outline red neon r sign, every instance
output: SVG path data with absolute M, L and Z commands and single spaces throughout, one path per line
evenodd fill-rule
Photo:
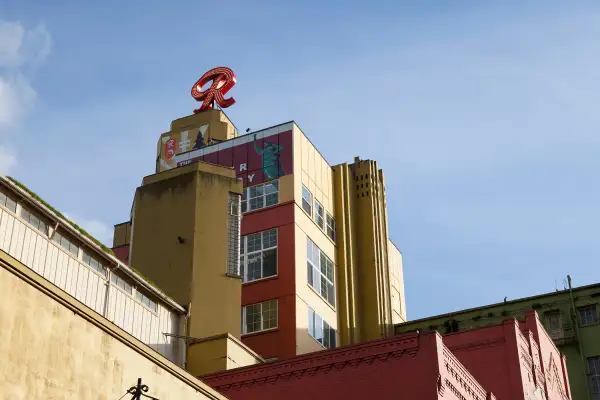
M 221 108 L 226 108 L 234 104 L 235 100 L 232 98 L 225 99 L 224 97 L 227 93 L 236 83 L 236 76 L 230 68 L 224 67 L 217 67 L 205 73 L 192 87 L 191 94 L 194 99 L 203 103 L 200 108 L 193 111 L 196 113 L 212 108 L 212 102 L 215 101 Z M 211 80 L 212 82 L 211 86 L 204 91 L 202 91 L 202 87 Z

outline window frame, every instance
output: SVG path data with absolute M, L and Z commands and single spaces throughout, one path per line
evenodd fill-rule
M 133 296 L 133 285 L 119 275 L 111 271 L 110 278 L 110 284 L 119 290 L 120 290 L 124 293 L 130 296 Z M 119 285 L 120 282 L 123 282 L 124 287 Z M 129 291 L 125 288 L 129 286 Z
M 75 243 L 65 235 L 56 230 L 53 234 L 51 241 L 60 248 L 62 249 L 74 258 L 78 259 L 80 246 Z M 76 252 L 73 252 L 73 246 L 76 250 Z
M 242 308 L 242 319 L 241 323 L 242 327 L 242 335 L 248 335 L 271 331 L 277 329 L 278 329 L 279 316 L 279 312 L 278 299 L 269 300 L 244 306 Z M 261 317 L 259 317 L 260 328 L 258 330 L 248 331 L 248 315 L 247 310 L 251 307 L 256 307 L 260 305 L 260 312 L 255 314 L 257 314 Z M 269 304 L 269 306 L 276 305 L 274 306 L 275 312 L 275 325 L 265 328 L 264 307 L 265 304 Z M 271 312 L 274 310 L 270 308 L 267 312 Z M 266 321 L 272 321 L 271 317 Z
M 14 214 L 17 214 L 18 202 L 5 192 L 6 191 L 1 190 L 2 188 L 1 186 L 0 189 L 0 206 L 2 206 Z M 9 207 L 9 204 L 13 206 L 14 207 Z
M 83 248 L 81 252 L 82 256 L 81 262 L 86 265 L 91 269 L 99 274 L 103 275 L 105 279 L 107 277 L 108 269 L 106 266 L 95 257 L 90 254 Z M 98 265 L 96 266 L 92 265 L 94 261 Z M 86 260 L 86 256 L 90 261 Z
M 150 298 L 151 297 L 147 295 L 142 291 L 141 291 L 136 287 L 134 298 L 135 300 L 143 306 L 147 308 L 151 311 L 155 313 L 158 313 L 158 303 Z
M 314 199 L 314 214 L 313 218 L 314 222 L 318 225 L 321 230 L 325 230 L 325 210 L 322 204 L 315 198 Z M 320 222 L 319 224 L 319 220 L 320 218 Z
M 278 247 L 279 243 L 278 228 L 273 228 L 268 230 L 252 233 L 254 234 L 245 235 L 241 237 L 240 252 L 240 273 L 243 283 L 249 283 L 278 276 L 278 254 L 279 256 Z M 250 280 L 248 278 L 248 256 L 256 255 L 261 253 L 261 276 L 262 277 Z M 264 276 L 264 252 L 275 250 L 275 273 L 272 275 Z M 248 252 L 248 240 L 250 236 L 261 235 L 261 249 Z M 265 240 L 265 235 L 273 232 L 274 232 L 276 245 L 264 248 Z
M 241 210 L 242 214 L 274 206 L 278 204 L 280 200 L 279 197 L 280 192 L 279 179 L 276 179 L 254 185 L 244 187 L 241 200 Z M 262 199 L 262 206 L 249 209 L 252 199 Z M 252 190 L 259 190 L 259 188 L 262 192 L 259 196 L 250 197 Z M 268 197 L 275 195 L 276 200 L 274 203 L 268 204 Z M 275 191 L 267 192 L 265 189 L 268 187 L 274 187 L 277 189 Z
M 331 307 L 336 308 L 335 277 L 335 265 L 331 259 L 307 236 L 306 254 L 307 264 L 307 284 L 319 294 Z M 316 257 L 318 257 L 319 266 L 315 265 L 315 261 L 311 259 L 317 249 Z M 329 267 L 331 270 L 331 279 L 326 275 Z M 323 286 L 323 282 L 324 278 L 327 289 L 324 294 Z M 331 296 L 328 297 L 329 289 L 328 282 L 331 286 Z M 319 273 L 316 278 L 314 273 L 316 269 Z M 311 248 L 312 257 L 309 253 L 309 248 Z M 318 288 L 314 285 L 318 280 Z M 323 260 L 325 260 L 325 266 L 322 265 Z M 323 273 L 323 269 L 325 269 L 326 273 Z
M 337 331 L 330 325 L 316 312 L 310 307 L 308 307 L 308 335 L 326 349 L 332 349 L 337 347 Z
M 335 218 L 328 212 L 326 212 L 326 215 L 325 220 L 326 218 L 325 227 L 325 231 L 327 235 L 331 240 L 335 241 Z M 331 219 L 331 223 L 330 225 L 330 221 Z M 330 235 L 330 231 L 331 229 L 331 233 Z
M 589 382 L 588 383 L 591 394 L 596 398 L 600 397 L 600 356 L 596 356 L 592 357 L 587 357 L 587 374 L 589 378 Z
M 48 238 L 49 232 L 49 225 L 41 218 L 33 212 L 27 207 L 20 206 L 20 218 L 30 226 L 43 234 Z M 31 220 L 31 216 L 32 217 L 38 220 L 38 226 L 34 225 Z M 40 228 L 39 224 L 42 224 L 44 229 Z M 24 213 L 28 214 L 28 217 L 25 216 Z
M 303 183 L 302 185 L 302 208 L 306 214 L 307 213 L 312 219 L 313 214 L 312 212 L 313 202 L 313 198 L 314 198 L 312 193 Z M 310 196 L 309 199 L 304 198 L 306 193 Z
M 579 323 L 581 327 L 585 327 L 594 325 L 598 324 L 598 317 L 596 304 L 590 304 L 578 307 L 577 309 L 578 313 L 577 317 Z M 591 310 L 590 314 L 582 315 L 582 314 L 589 310 Z M 590 319 L 590 321 L 587 320 Z

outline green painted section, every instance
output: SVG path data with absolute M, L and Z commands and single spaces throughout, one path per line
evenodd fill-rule
M 600 357 L 600 284 L 596 284 L 572 289 L 573 297 L 577 311 L 574 311 L 569 290 L 564 290 L 537 296 L 465 310 L 399 324 L 395 326 L 395 333 L 399 334 L 419 330 L 423 332 L 436 330 L 442 334 L 455 332 L 499 324 L 507 318 L 523 319 L 526 312 L 535 309 L 546 329 L 554 339 L 555 343 L 561 352 L 566 355 L 568 374 L 573 400 L 581 400 L 596 399 L 587 395 L 590 379 L 588 373 L 587 358 Z M 595 322 L 588 325 L 581 325 L 580 312 L 587 307 L 595 308 Z M 559 312 L 561 320 L 560 327 L 553 335 L 547 320 L 548 314 Z M 580 346 L 583 351 L 584 361 L 581 357 Z M 579 330 L 574 324 L 579 323 Z

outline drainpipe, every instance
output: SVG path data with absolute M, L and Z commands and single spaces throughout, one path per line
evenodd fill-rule
M 579 327 L 579 323 L 574 299 L 573 294 L 570 275 L 567 276 L 570 298 L 574 314 L 575 314 L 575 326 L 579 351 L 583 368 L 583 374 L 585 383 L 587 398 L 590 400 L 592 400 L 589 388 L 587 370 L 587 365 L 583 350 L 583 346 L 580 333 Z

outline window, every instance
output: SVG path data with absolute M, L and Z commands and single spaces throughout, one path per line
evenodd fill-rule
M 242 197 L 242 212 L 247 212 L 267 207 L 279 203 L 279 188 L 278 179 L 265 183 L 245 188 L 244 189 Z
M 307 237 L 307 264 L 308 284 L 312 287 L 334 307 L 335 302 L 333 262 L 309 239 Z
M 319 201 L 315 199 L 315 216 L 314 214 L 315 223 L 322 229 L 324 229 L 324 212 L 325 212 L 323 207 Z
M 42 220 L 26 209 L 22 207 L 21 210 L 21 218 L 30 225 L 35 228 L 42 232 L 46 235 L 48 234 L 48 227 L 45 222 L 42 221 Z
M 555 310 L 551 311 L 545 313 L 546 328 L 552 339 L 561 339 L 563 336 L 562 318 L 561 317 L 560 311 Z
M 242 239 L 240 255 L 241 274 L 244 282 L 249 282 L 255 280 L 277 275 L 277 229 L 269 230 L 245 236 Z
M 141 303 L 150 309 L 155 312 L 157 312 L 157 303 L 152 300 L 147 296 L 145 294 L 138 290 L 136 290 L 135 298 Z
M 308 313 L 308 317 L 309 335 L 322 345 L 327 348 L 336 348 L 336 333 L 334 329 L 326 322 L 313 310 L 309 306 Z
M 112 273 L 111 276 L 111 282 L 116 286 L 120 288 L 130 295 L 132 294 L 132 288 L 131 284 L 130 284 L 114 273 Z
M 592 325 L 598 323 L 598 319 L 596 311 L 596 304 L 579 308 L 579 315 L 580 325 L 583 326 Z
M 240 269 L 240 238 L 241 216 L 241 196 L 229 192 L 229 203 L 230 211 L 228 217 L 228 247 L 227 270 L 227 274 L 238 276 L 241 274 Z
M 306 213 L 312 216 L 312 193 L 303 184 L 302 189 L 302 207 Z
M 277 328 L 278 324 L 278 301 L 277 299 L 243 307 L 242 312 L 242 333 L 244 334 L 264 331 L 270 329 Z
M 327 212 L 326 218 L 327 228 L 326 226 L 327 235 L 333 240 L 335 240 L 335 221 L 333 217 L 328 213 Z
M 590 391 L 594 400 L 600 400 L 600 356 L 595 356 L 597 357 L 592 357 L 587 359 L 588 363 L 589 381 L 590 387 Z
M 59 245 L 61 247 L 75 257 L 79 256 L 78 255 L 79 247 L 72 242 L 64 236 L 61 234 L 57 232 L 55 232 L 53 238 L 52 236 L 52 241 Z
M 2 192 L 0 192 L 0 206 L 3 206 L 14 213 L 16 213 L 17 204 L 12 199 Z
M 84 251 L 82 257 L 82 261 L 96 271 L 100 273 L 104 276 L 106 276 L 106 268 L 99 261 L 92 257 Z

